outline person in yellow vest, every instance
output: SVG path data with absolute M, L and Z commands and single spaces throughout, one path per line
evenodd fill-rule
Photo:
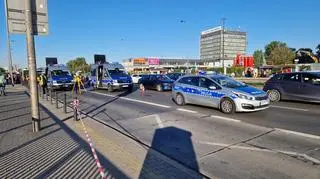
M 74 77 L 74 91 L 77 95 L 78 91 L 80 94 L 81 88 L 81 82 L 82 84 L 81 80 L 82 76 L 81 78 L 81 72 L 80 71 L 76 72 L 76 73 Z
M 46 94 L 47 82 L 46 77 L 44 71 L 40 76 L 39 84 L 42 88 L 43 92 L 43 94 Z

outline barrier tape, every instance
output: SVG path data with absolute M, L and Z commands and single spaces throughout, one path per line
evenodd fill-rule
M 74 109 L 77 109 L 77 115 L 79 116 L 79 120 L 80 120 L 82 125 L 88 142 L 95 160 L 95 162 L 98 168 L 98 170 L 100 174 L 103 179 L 106 179 L 106 177 L 104 173 L 104 169 L 101 164 L 99 160 L 98 156 L 92 142 L 91 138 L 88 133 L 84 123 L 82 119 L 81 114 L 79 108 L 80 103 L 78 99 L 75 99 L 73 103 L 74 107 Z

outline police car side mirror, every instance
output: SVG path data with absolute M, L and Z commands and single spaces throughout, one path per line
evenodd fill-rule
M 218 88 L 215 86 L 209 86 L 209 89 L 212 90 L 216 90 Z

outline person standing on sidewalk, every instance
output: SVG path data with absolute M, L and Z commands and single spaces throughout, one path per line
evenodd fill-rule
M 0 94 L 2 95 L 6 95 L 5 90 L 6 81 L 5 78 L 4 74 L 1 73 L 0 76 Z
M 46 94 L 47 82 L 46 77 L 44 72 L 43 72 L 40 77 L 40 82 L 39 83 L 42 88 L 43 92 L 43 94 Z

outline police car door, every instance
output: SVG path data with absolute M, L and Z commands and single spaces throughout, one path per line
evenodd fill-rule
M 199 100 L 200 100 L 202 104 L 200 105 L 204 105 L 214 107 L 218 107 L 218 106 L 220 102 L 220 98 L 218 97 L 222 96 L 219 90 L 221 89 L 216 83 L 209 79 L 205 77 L 200 77 L 199 81 L 200 93 Z

